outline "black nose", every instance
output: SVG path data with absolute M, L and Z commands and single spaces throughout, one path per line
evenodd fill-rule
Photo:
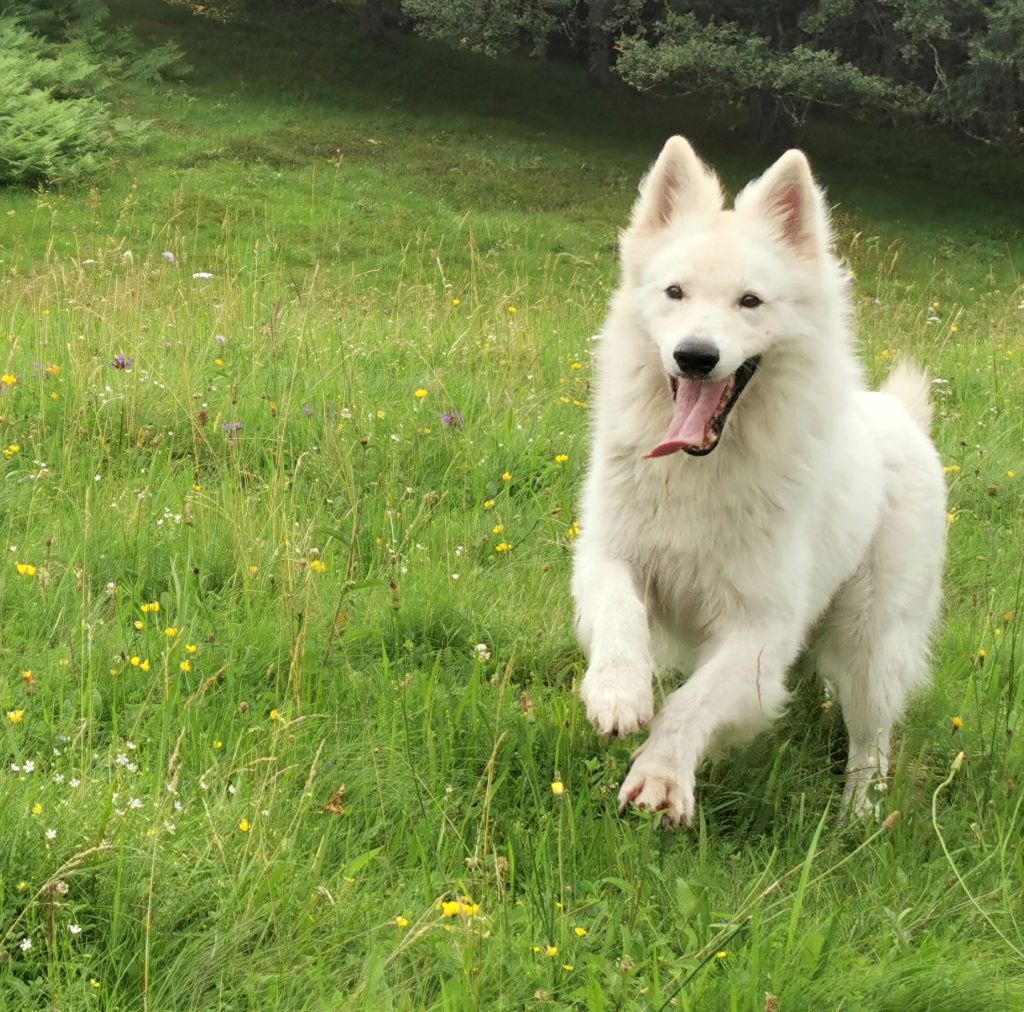
M 674 358 L 683 376 L 689 378 L 700 378 L 708 376 L 718 363 L 720 356 L 716 347 L 710 343 L 693 341 L 680 344 L 673 353 Z

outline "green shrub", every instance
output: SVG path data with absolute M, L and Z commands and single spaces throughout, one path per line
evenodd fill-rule
M 59 46 L 32 34 L 13 19 L 0 17 L 0 182 L 28 184 L 70 180 L 96 168 L 98 158 L 108 150 L 114 140 L 107 104 L 88 94 L 101 79 L 100 68 L 88 58 L 86 49 L 80 42 Z
M 30 185 L 71 182 L 97 171 L 113 150 L 140 146 L 145 137 L 146 124 L 124 118 L 115 119 L 101 95 L 108 82 L 115 77 L 152 81 L 183 71 L 182 53 L 174 43 L 144 50 L 128 30 L 104 31 L 109 12 L 102 0 L 22 0 L 5 5 L 5 13 L 0 19 L 0 184 Z

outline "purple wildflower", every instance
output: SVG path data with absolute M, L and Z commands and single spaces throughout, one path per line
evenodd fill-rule
M 302 409 L 304 416 L 309 417 L 312 413 L 312 408 L 308 405 L 304 405 Z
M 176 262 L 173 252 L 168 251 L 164 251 L 162 254 L 163 259 L 173 266 Z
M 242 428 L 242 421 L 235 421 L 231 422 L 223 422 L 223 428 L 226 433 L 233 434 L 238 433 Z
M 133 367 L 135 362 L 134 358 L 128 358 L 122 353 L 118 353 L 110 363 L 113 368 L 120 370 L 129 370 Z
M 461 427 L 464 423 L 464 416 L 457 408 L 453 408 L 441 415 L 441 421 L 446 427 L 457 428 Z

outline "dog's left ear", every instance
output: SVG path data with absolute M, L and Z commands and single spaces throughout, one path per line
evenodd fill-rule
M 830 227 L 822 195 L 813 177 L 808 160 L 801 150 L 791 149 L 783 154 L 760 178 L 750 183 L 737 198 L 735 206 L 738 214 L 755 213 L 773 222 L 777 227 L 780 237 L 802 255 L 811 257 L 824 253 L 830 245 Z

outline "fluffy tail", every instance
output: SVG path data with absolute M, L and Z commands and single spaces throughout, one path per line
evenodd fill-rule
M 882 386 L 880 391 L 893 397 L 903 405 L 913 419 L 927 435 L 930 431 L 932 416 L 932 406 L 930 400 L 930 382 L 925 372 L 918 366 L 908 363 L 901 363 L 896 365 Z

